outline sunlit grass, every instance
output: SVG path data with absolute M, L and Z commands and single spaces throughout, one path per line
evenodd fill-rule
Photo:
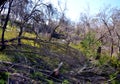
M 4 37 L 5 39 L 9 39 L 14 38 L 18 36 L 18 32 L 16 28 L 17 27 L 10 27 L 8 26 L 5 32 L 5 36 Z M 2 27 L 0 30 L 0 37 L 2 34 Z
M 39 45 L 33 41 L 27 40 L 22 40 L 22 43 L 27 44 L 33 46 L 39 47 Z M 25 32 L 24 31 L 23 36 L 30 38 L 36 38 L 36 35 L 32 33 Z
M 8 31 L 6 32 L 5 33 L 5 39 L 10 39 L 14 38 L 18 36 L 18 32 L 17 34 L 16 31 Z
M 83 51 L 84 51 L 84 49 L 81 44 L 72 44 L 71 42 L 70 46 L 78 50 Z
M 36 36 L 36 35 L 32 33 L 33 34 L 25 32 L 24 31 L 23 36 L 31 38 L 35 38 Z
M 13 26 L 14 27 L 8 26 L 7 27 L 5 33 L 5 39 L 9 39 L 17 37 L 19 33 L 19 29 L 18 31 L 19 27 L 17 30 L 17 28 Z M 36 37 L 35 34 L 27 33 L 28 32 L 23 32 L 23 35 L 21 35 L 27 37 L 31 38 L 35 38 Z M 2 27 L 0 30 L 0 36 L 2 33 Z
M 22 43 L 27 44 L 33 46 L 35 45 L 34 41 L 24 40 L 22 40 Z

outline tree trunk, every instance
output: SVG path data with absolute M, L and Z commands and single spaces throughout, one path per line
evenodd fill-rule
M 113 42 L 112 40 L 111 47 L 111 51 L 110 54 L 112 58 L 113 52 Z
M 101 53 L 101 47 L 102 46 L 98 47 L 97 52 L 96 60 L 99 59 L 100 59 Z
M 20 27 L 20 31 L 18 37 L 18 45 L 21 45 L 21 38 L 20 38 L 22 35 L 23 31 L 23 27 L 21 25 Z
M 4 39 L 5 41 L 4 37 L 6 29 L 7 24 L 9 19 L 9 15 L 11 10 L 12 1 L 14 0 L 11 0 L 9 3 L 9 7 L 8 11 L 5 22 L 2 28 L 2 32 L 1 41 L 2 45 L 0 51 L 4 50 L 6 46 L 5 45 Z
M 60 26 L 60 22 L 52 31 L 50 37 L 49 36 L 49 41 L 53 40 L 52 39 L 52 35 L 55 33 L 56 29 Z

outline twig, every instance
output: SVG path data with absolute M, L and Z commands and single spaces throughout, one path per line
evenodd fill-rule
M 86 69 L 86 65 L 83 66 L 85 67 L 83 67 L 77 72 L 78 74 L 82 72 L 83 72 L 84 69 Z
M 112 77 L 114 78 L 110 79 L 107 81 L 108 83 L 112 81 L 118 77 Z

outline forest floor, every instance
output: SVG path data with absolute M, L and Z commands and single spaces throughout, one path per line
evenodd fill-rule
M 93 63 L 97 62 L 96 60 L 92 60 L 88 59 L 79 51 L 69 46 L 67 47 L 63 44 L 48 42 L 39 42 L 39 45 L 37 44 L 33 46 L 32 45 L 24 44 L 23 44 L 20 46 L 13 44 L 8 45 L 6 49 L 0 53 L 0 84 L 5 84 L 3 83 L 10 84 L 115 84 L 120 82 L 120 78 L 119 69 L 118 69 L 107 64 L 105 65 L 98 66 Z M 61 67 L 59 71 L 59 75 L 57 77 L 51 76 L 51 74 L 55 68 L 57 68 L 60 62 L 63 62 L 63 66 Z

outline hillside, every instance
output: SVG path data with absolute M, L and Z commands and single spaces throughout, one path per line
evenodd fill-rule
M 115 68 L 114 65 L 111 65 L 111 64 L 111 62 L 103 62 L 106 61 L 106 58 L 101 60 L 95 60 L 87 57 L 78 49 L 83 48 L 81 47 L 79 48 L 79 45 L 75 45 L 78 47 L 76 47 L 71 44 L 71 46 L 67 46 L 66 44 L 55 42 L 51 42 L 38 39 L 34 40 L 34 34 L 25 33 L 23 37 L 21 37 L 22 41 L 22 45 L 19 45 L 19 47 L 16 43 L 17 40 L 14 36 L 16 35 L 9 34 L 14 31 L 15 32 L 13 27 L 13 30 L 6 31 L 6 39 L 13 39 L 11 40 L 6 40 L 8 41 L 6 49 L 0 53 L 0 83 L 2 84 L 6 83 L 13 84 L 19 83 L 20 84 L 56 84 L 60 83 L 65 84 L 84 83 L 88 84 L 89 82 L 90 84 L 97 83 L 106 83 L 115 82 L 119 81 L 119 68 Z M 52 76 L 51 74 L 56 67 L 57 69 L 58 65 L 62 62 L 63 64 L 61 68 L 60 67 L 59 75 L 56 77 Z M 117 81 L 112 81 L 115 79 Z M 112 64 L 116 64 L 114 63 L 112 63 Z M 104 64 L 99 64 L 102 63 Z
M 22 46 L 12 45 L 12 44 L 7 46 L 7 48 L 0 54 L 1 62 L 0 60 L 1 67 L 0 71 L 3 72 L 7 73 L 9 76 L 9 82 L 21 82 L 19 83 L 25 82 L 25 84 L 28 83 L 34 83 L 32 82 L 40 83 L 38 82 L 44 83 L 45 81 L 45 83 L 49 82 L 49 80 L 48 78 L 51 72 L 57 67 L 60 62 L 63 62 L 63 65 L 61 69 L 60 70 L 60 78 L 50 78 L 55 81 L 62 82 L 66 80 L 70 81 L 69 80 L 69 76 L 67 79 L 67 75 L 69 75 L 70 71 L 71 71 L 83 66 L 85 60 L 86 60 L 84 56 L 78 51 L 75 49 L 69 47 L 68 51 L 64 46 L 56 43 L 40 42 L 39 47 L 35 47 L 30 45 L 24 44 L 20 45 Z M 66 76 L 63 74 L 67 74 Z M 21 80 L 24 79 L 26 80 Z M 27 80 L 26 82 L 24 81 Z

